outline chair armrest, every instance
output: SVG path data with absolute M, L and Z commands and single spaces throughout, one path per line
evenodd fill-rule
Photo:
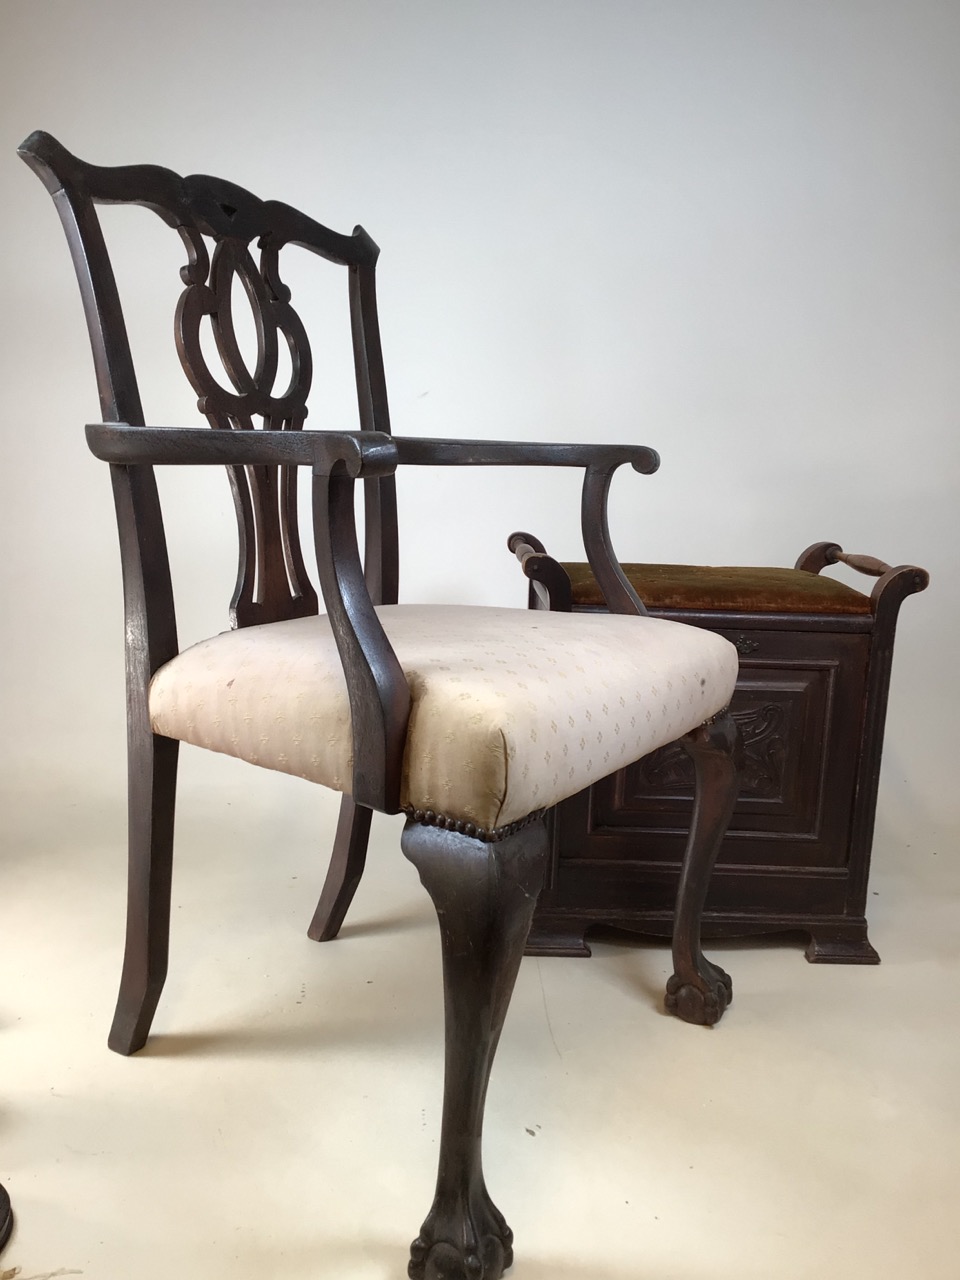
M 410 700 L 406 678 L 378 619 L 366 583 L 359 551 L 354 512 L 354 481 L 394 473 L 398 455 L 392 438 L 381 432 L 338 433 L 326 431 L 244 431 L 99 423 L 86 426 L 88 445 L 99 459 L 127 468 L 162 464 L 247 466 L 270 465 L 311 466 L 314 478 L 314 532 L 321 589 L 341 657 L 350 701 L 354 749 L 353 799 L 359 804 L 392 813 L 399 809 L 401 770 Z
M 392 813 L 399 809 L 402 766 L 411 701 L 405 675 L 378 618 L 367 587 L 357 541 L 353 487 L 359 472 L 314 466 L 313 495 L 314 534 L 321 589 L 345 673 L 351 709 L 354 750 L 353 800 L 360 805 Z M 660 460 L 653 450 L 636 446 L 603 446 L 471 441 L 444 441 L 401 438 L 392 440 L 399 465 L 545 465 L 582 467 L 585 471 L 582 511 L 585 547 L 612 611 L 641 613 L 646 612 L 613 556 L 606 519 L 606 499 L 612 475 L 625 462 L 646 473 L 656 470 Z
M 611 612 L 644 615 L 647 611 L 624 574 L 614 554 L 607 519 L 607 501 L 611 480 L 618 467 L 628 463 L 641 474 L 651 474 L 659 468 L 660 459 L 656 451 L 646 446 L 574 444 L 398 438 L 396 442 L 400 465 L 533 466 L 581 467 L 585 470 L 581 509 L 582 536 L 588 560 Z
M 552 466 L 575 467 L 632 465 L 639 473 L 651 474 L 659 468 L 660 459 L 656 451 L 646 446 L 631 445 L 577 444 L 533 442 L 408 438 L 398 436 L 395 440 L 400 465 L 475 466 Z
M 354 481 L 393 473 L 399 464 L 486 466 L 506 465 L 583 467 L 582 521 L 585 549 L 611 611 L 643 613 L 644 609 L 612 553 L 606 514 L 607 493 L 614 471 L 628 463 L 644 474 L 657 470 L 659 455 L 644 446 L 396 439 L 378 432 L 339 433 L 326 431 L 230 431 L 199 427 L 161 427 L 99 422 L 86 427 L 87 444 L 99 459 L 125 467 L 160 465 L 309 465 L 313 472 L 314 533 L 321 590 L 342 660 L 350 700 L 354 745 L 353 798 L 357 804 L 387 812 L 398 811 L 403 753 L 411 700 L 407 681 L 377 616 L 364 577 L 355 524 Z
M 198 427 L 135 426 L 119 423 L 97 423 L 86 425 L 86 439 L 91 450 L 99 459 L 118 465 L 307 465 L 319 474 L 328 474 L 342 464 L 351 475 L 365 478 L 392 473 L 397 467 L 397 450 L 391 437 L 380 432 L 278 431 L 232 431 Z

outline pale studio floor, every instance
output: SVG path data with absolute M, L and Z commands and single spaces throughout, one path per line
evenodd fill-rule
M 432 908 L 396 845 L 397 820 L 377 820 L 368 872 L 340 940 L 320 946 L 305 939 L 335 812 L 333 799 L 302 783 L 187 750 L 183 770 L 171 972 L 148 1049 L 127 1060 L 106 1050 L 122 933 L 123 813 L 114 799 L 65 791 L 8 805 L 3 867 L 0 990 L 0 1179 L 12 1194 L 19 1223 L 0 1270 L 26 1280 L 81 1274 L 91 1280 L 381 1280 L 405 1275 L 406 1248 L 431 1200 L 441 1084 L 441 1006 L 438 947 Z M 960 1138 L 959 963 L 960 881 L 950 848 L 914 847 L 880 831 L 871 890 L 872 938 L 884 957 L 880 968 L 810 967 L 796 941 L 711 948 L 735 977 L 736 1001 L 714 1032 L 680 1024 L 660 1011 L 669 958 L 663 947 L 605 939 L 590 960 L 525 960 L 498 1059 L 487 1110 L 486 1163 L 490 1186 L 516 1232 L 515 1280 L 802 1280 L 822 1275 L 880 1280 L 958 1280 L 956 1232 Z

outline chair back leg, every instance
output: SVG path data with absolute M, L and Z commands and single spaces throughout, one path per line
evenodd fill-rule
M 372 814 L 372 810 L 355 804 L 351 796 L 342 795 L 340 814 L 328 871 L 312 921 L 308 929 L 308 937 L 317 941 L 327 941 L 336 937 L 364 873 Z
M 131 728 L 128 743 L 128 885 L 126 939 L 120 989 L 108 1044 L 111 1049 L 125 1056 L 134 1053 L 145 1044 L 166 977 L 168 957 L 175 801 L 179 742 Z

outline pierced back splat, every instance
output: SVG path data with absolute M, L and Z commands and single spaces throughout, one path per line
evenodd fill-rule
M 237 185 L 202 174 L 184 178 L 157 166 L 95 167 L 78 160 L 47 134 L 35 133 L 19 149 L 52 193 L 64 223 L 82 292 L 97 372 L 104 420 L 142 424 L 144 419 L 117 289 L 94 207 L 95 203 L 127 203 L 148 207 L 179 233 L 187 253 L 175 321 L 176 345 L 185 372 L 198 397 L 198 408 L 216 430 L 300 430 L 306 418 L 313 367 L 309 339 L 280 274 L 280 251 L 293 244 L 348 268 L 351 321 L 361 427 L 365 430 L 390 431 L 376 311 L 375 275 L 378 247 L 360 226 L 349 237 L 335 233 L 284 203 L 262 200 Z M 238 576 L 229 612 L 234 626 L 264 623 L 317 613 L 317 596 L 305 568 L 298 529 L 295 467 L 258 466 L 229 468 L 239 530 Z M 365 482 L 367 577 L 375 602 L 392 603 L 397 599 L 397 549 L 395 492 L 393 476 Z M 129 506 L 143 547 L 150 545 L 169 587 L 165 546 L 151 467 L 116 469 L 117 503 Z M 248 363 L 238 341 L 234 304 L 239 283 L 254 319 L 255 358 Z M 209 324 L 222 370 L 212 371 L 200 336 Z M 160 662 L 176 651 L 171 597 L 166 640 Z M 282 342 L 290 356 L 289 385 L 277 386 Z
M 179 227 L 190 258 L 181 273 L 186 287 L 178 303 L 176 318 L 177 349 L 184 369 L 198 397 L 198 408 L 216 429 L 252 430 L 258 415 L 267 430 L 300 430 L 306 417 L 312 370 L 309 342 L 301 321 L 290 304 L 290 292 L 280 279 L 277 249 L 262 247 L 259 269 L 245 241 L 233 236 L 217 240 L 211 258 L 202 237 L 194 227 Z M 296 468 L 263 466 L 228 468 L 241 533 L 238 576 L 230 612 L 238 625 L 300 616 L 317 612 L 317 598 L 306 573 L 297 528 Z M 239 281 L 250 304 L 256 336 L 256 365 L 250 370 L 239 347 L 233 314 L 234 282 Z M 207 364 L 200 340 L 203 322 L 210 322 L 222 366 L 234 390 L 225 390 Z M 287 344 L 293 372 L 287 389 L 277 389 L 280 340 Z M 233 220 L 239 210 L 224 202 L 224 215 Z

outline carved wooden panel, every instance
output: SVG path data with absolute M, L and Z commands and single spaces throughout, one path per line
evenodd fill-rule
M 849 798 L 854 782 L 865 666 L 862 636 L 804 636 L 803 656 L 782 652 L 796 645 L 788 635 L 766 636 L 759 650 L 744 659 L 731 708 L 744 736 L 745 760 L 742 788 L 719 861 L 768 864 L 791 858 L 784 841 L 802 841 L 805 861 L 812 865 L 844 865 Z M 582 816 L 587 830 L 576 830 L 570 822 L 559 825 L 560 857 L 608 859 L 615 845 L 618 857 L 659 862 L 666 856 L 679 859 L 692 805 L 693 781 L 689 759 L 680 747 L 672 743 L 651 756 L 594 785 Z
M 743 745 L 743 758 L 741 774 L 741 797 L 748 796 L 769 799 L 782 795 L 787 758 L 790 751 L 791 716 L 783 702 L 761 701 L 754 705 L 742 706 L 742 696 L 737 699 L 739 710 L 735 706 L 731 712 L 740 731 Z M 645 758 L 636 769 L 633 791 L 635 795 L 645 794 L 649 797 L 675 794 L 690 797 L 694 783 L 694 767 L 689 755 L 678 743 L 672 743 Z
M 822 941 L 824 926 L 815 931 L 811 922 L 829 921 L 829 936 L 847 931 L 829 954 L 858 959 L 876 958 L 865 939 L 861 902 L 865 872 L 855 851 L 853 819 L 871 638 L 870 634 L 755 629 L 723 633 L 741 641 L 741 672 L 732 707 L 746 742 L 743 787 L 711 882 L 704 919 L 705 932 L 807 927 Z M 592 924 L 607 923 L 668 934 L 692 803 L 692 775 L 686 753 L 672 743 L 641 762 L 611 776 L 559 805 L 554 818 L 552 864 L 535 918 L 530 947 L 536 953 L 585 954 L 584 931 Z M 859 919 L 847 916 L 851 902 L 858 902 Z
M 731 707 L 743 735 L 744 757 L 737 814 L 738 826 L 756 827 L 759 822 L 812 832 L 816 821 L 817 803 L 823 780 L 823 769 L 815 774 L 804 768 L 803 742 L 822 740 L 825 710 L 834 694 L 836 662 L 772 673 L 767 669 L 744 668 Z M 632 823 L 632 815 L 644 813 L 644 826 L 652 813 L 677 817 L 689 815 L 693 794 L 693 770 L 688 756 L 678 744 L 671 744 L 625 771 L 616 787 L 598 789 L 596 804 L 597 822 Z

